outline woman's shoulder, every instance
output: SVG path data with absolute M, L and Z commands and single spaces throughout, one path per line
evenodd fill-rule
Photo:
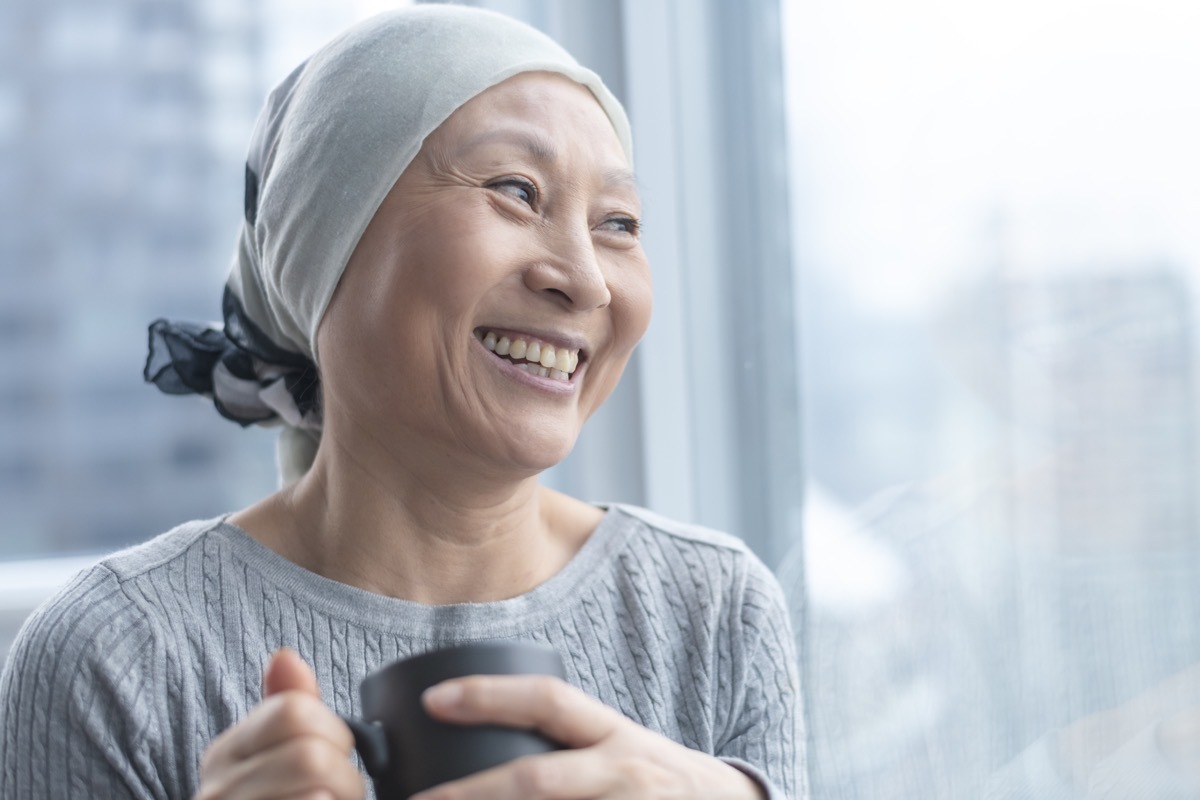
M 734 535 L 698 524 L 676 520 L 645 508 L 624 504 L 610 504 L 609 509 L 616 525 L 626 528 L 626 539 L 630 547 L 643 549 L 645 558 L 637 559 L 647 563 L 666 562 L 662 565 L 672 571 L 705 572 L 710 585 L 722 584 L 741 593 L 747 592 L 776 594 L 780 591 L 774 574 L 743 541 Z
M 673 608 L 672 620 L 688 626 L 692 642 L 709 640 L 721 653 L 734 653 L 733 660 L 752 659 L 765 647 L 784 664 L 789 658 L 792 634 L 785 596 L 774 574 L 743 541 L 732 535 L 697 524 L 678 521 L 637 506 L 611 505 L 609 511 L 626 530 L 616 580 L 611 583 L 615 594 L 631 590 L 644 599 L 639 608 Z M 736 642 L 731 651 L 721 650 L 720 642 Z
M 700 547 L 709 547 L 747 555 L 752 553 L 742 540 L 730 534 L 698 524 L 679 521 L 643 507 L 615 502 L 607 507 L 626 519 L 624 524 L 642 529 L 645 533 L 669 538 L 682 543 L 687 543 Z
M 188 523 L 142 544 L 102 558 L 77 574 L 26 619 L 8 654 L 0 678 L 0 740 L 14 749 L 13 763 L 71 762 L 82 770 L 69 775 L 26 769 L 8 775 L 30 791 L 14 788 L 15 796 L 77 796 L 80 785 L 60 786 L 62 780 L 88 781 L 87 796 L 127 796 L 131 787 L 138 787 L 137 796 L 183 796 L 194 769 L 187 755 L 187 732 L 176 729 L 186 694 L 181 689 L 187 668 L 179 654 L 179 637 L 171 634 L 171 626 L 194 626 L 194 614 L 179 620 L 186 584 L 184 558 L 217 522 Z
M 695 523 L 680 521 L 642 507 L 625 504 L 610 504 L 610 516 L 615 516 L 617 524 L 628 528 L 634 539 L 640 538 L 681 550 L 704 554 L 734 562 L 753 572 L 770 574 L 770 571 L 744 541 L 732 534 Z
M 13 660 L 32 653 L 52 652 L 61 658 L 108 646 L 104 640 L 114 631 L 122 631 L 124 645 L 143 643 L 154 623 L 153 603 L 144 602 L 148 592 L 144 583 L 169 582 L 166 576 L 201 538 L 219 524 L 219 519 L 185 523 L 148 541 L 102 557 L 76 574 L 36 608 L 24 622 L 15 640 L 10 656 Z
M 183 523 L 146 541 L 101 557 L 92 569 L 100 569 L 112 574 L 117 581 L 124 582 L 167 567 L 187 555 L 189 551 L 201 543 L 208 534 L 221 527 L 225 517 L 204 520 L 194 520 Z

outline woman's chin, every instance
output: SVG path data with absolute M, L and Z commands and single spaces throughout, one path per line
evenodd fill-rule
M 570 435 L 565 434 L 556 436 L 545 430 L 530 433 L 527 437 L 519 437 L 507 443 L 505 461 L 511 464 L 523 473 L 539 473 L 558 465 L 571 453 L 577 438 L 577 431 L 572 431 Z

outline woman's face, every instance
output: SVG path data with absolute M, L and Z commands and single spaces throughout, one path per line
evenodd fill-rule
M 561 461 L 569 452 L 583 423 L 611 392 L 651 316 L 651 280 L 638 234 L 639 201 L 626 157 L 607 117 L 588 89 L 551 73 L 525 73 L 506 80 L 463 105 L 430 135 L 377 211 L 350 260 L 318 331 L 327 431 L 356 429 L 398 455 L 439 453 L 483 459 L 498 466 L 536 472 Z

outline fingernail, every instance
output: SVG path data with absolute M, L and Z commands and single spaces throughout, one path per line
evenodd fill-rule
M 426 702 L 434 706 L 445 708 L 450 707 L 458 703 L 462 696 L 462 688 L 459 684 L 451 682 L 444 682 L 431 687 L 425 691 L 423 695 Z

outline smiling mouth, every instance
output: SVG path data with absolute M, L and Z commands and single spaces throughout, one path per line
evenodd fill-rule
M 579 349 L 557 348 L 551 344 L 524 337 L 515 338 L 480 329 L 475 331 L 475 336 L 496 357 L 509 362 L 533 375 L 549 378 L 553 380 L 569 383 L 580 362 L 580 353 Z

